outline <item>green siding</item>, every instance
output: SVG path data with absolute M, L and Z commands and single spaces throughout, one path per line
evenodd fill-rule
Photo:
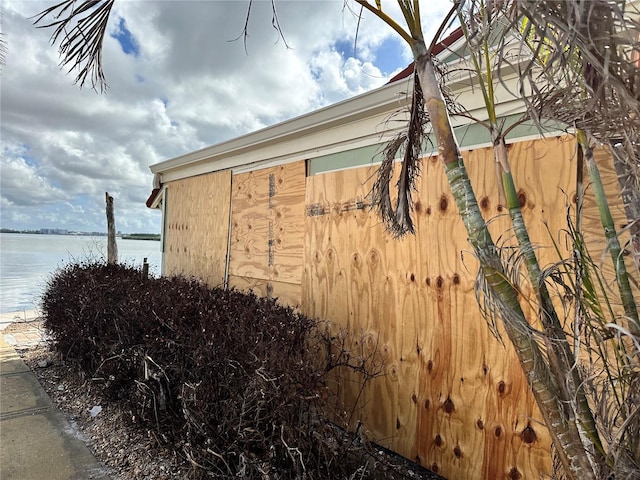
M 385 143 L 373 145 L 354 149 L 314 158 L 309 161 L 309 175 L 315 175 L 320 173 L 378 163 L 382 161 L 381 154 Z M 461 149 L 468 149 L 475 146 L 491 144 L 490 134 L 484 126 L 475 123 L 454 128 Z M 531 122 L 526 122 L 513 128 L 506 139 L 512 141 L 516 139 L 539 134 L 537 127 Z M 504 118 L 505 128 L 511 126 L 519 119 L 521 115 L 513 115 Z M 565 129 L 558 123 L 547 123 L 544 130 L 555 131 Z M 432 144 L 424 147 L 425 156 L 435 154 L 436 150 Z M 431 134 L 429 138 L 433 142 L 434 138 Z
M 325 172 L 360 166 L 367 164 L 373 164 L 378 163 L 382 160 L 380 155 L 384 147 L 384 144 L 377 144 L 336 153 L 315 158 L 310 160 L 309 171 L 309 175 L 314 175 Z

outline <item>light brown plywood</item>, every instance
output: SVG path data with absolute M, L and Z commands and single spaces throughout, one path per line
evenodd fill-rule
M 197 276 L 212 286 L 223 286 L 226 263 L 231 187 L 231 171 L 222 171 L 171 182 L 167 186 L 167 201 L 164 264 L 164 273 L 168 275 L 180 274 L 186 276 Z
M 280 287 L 281 296 L 296 305 L 300 304 L 300 297 L 295 298 L 294 291 L 299 290 L 303 267 L 305 165 L 303 161 L 290 164 L 234 175 L 233 180 L 232 207 L 232 236 L 230 254 L 230 275 L 237 279 L 242 278 L 244 283 L 251 285 L 271 285 L 292 284 L 291 288 Z M 234 280 L 235 284 L 239 287 L 241 282 Z
M 263 297 L 275 298 L 281 304 L 290 306 L 294 308 L 300 306 L 301 292 L 301 285 L 299 284 L 252 279 L 245 277 L 239 277 L 234 275 L 230 275 L 229 280 L 229 286 L 237 289 L 241 291 L 251 291 L 258 296 Z
M 366 198 L 371 186 L 372 169 L 365 168 L 329 173 L 308 178 L 306 205 L 305 275 L 303 285 L 303 311 L 309 315 L 327 318 L 351 329 L 360 329 L 376 339 L 387 356 L 386 375 L 372 383 L 361 398 L 365 407 L 360 414 L 373 438 L 396 451 L 435 470 L 449 478 L 506 478 L 510 474 L 532 479 L 550 474 L 549 437 L 512 349 L 493 337 L 479 311 L 473 290 L 477 265 L 438 158 L 424 159 L 418 193 L 414 198 L 416 234 L 397 241 L 385 234 L 376 214 L 368 210 Z M 524 217 L 544 264 L 557 260 L 544 221 L 556 232 L 564 224 L 566 208 L 573 199 L 574 145 L 564 138 L 535 142 L 525 142 L 509 147 L 514 176 L 519 185 Z M 500 203 L 491 149 L 480 149 L 463 154 L 484 216 L 491 221 L 491 231 L 507 245 L 513 244 L 509 230 L 508 212 Z M 346 398 L 358 391 L 354 384 L 341 385 L 341 395 Z
M 230 208 L 232 212 L 229 286 L 279 298 L 280 302 L 297 307 L 310 316 L 329 320 L 350 332 L 354 352 L 378 348 L 386 360 L 383 374 L 360 392 L 358 376 L 342 369 L 330 381 L 339 401 L 334 417 L 353 428 L 360 420 L 373 440 L 452 479 L 546 478 L 551 474 L 550 439 L 508 339 L 502 343 L 492 335 L 479 311 L 474 293 L 477 265 L 439 159 L 424 158 L 414 205 L 415 235 L 396 239 L 385 233 L 377 214 L 370 209 L 368 198 L 376 168 L 368 167 L 327 173 L 305 178 L 305 164 L 300 162 L 234 175 L 227 171 L 169 183 L 165 263 L 167 271 L 200 276 L 213 284 L 222 282 Z M 509 155 L 525 221 L 542 267 L 560 260 L 552 242 L 556 240 L 564 257 L 571 247 L 561 233 L 566 227 L 569 208 L 575 210 L 575 142 L 568 137 L 522 142 L 509 146 Z M 465 163 L 481 209 L 497 245 L 507 247 L 515 245 L 507 208 L 500 204 L 491 148 L 464 152 Z M 594 198 L 587 196 L 584 215 L 585 236 L 596 261 L 603 256 L 607 273 L 611 273 Z M 613 168 L 606 150 L 597 150 L 596 154 L 618 228 L 626 223 Z M 536 320 L 523 297 L 532 324 Z M 356 397 L 360 399 L 359 408 L 351 410 Z M 521 287 L 524 294 L 531 289 L 525 282 Z
M 309 315 L 330 319 L 356 333 L 361 331 L 376 343 L 388 358 L 384 376 L 373 381 L 360 396 L 362 408 L 356 412 L 373 439 L 451 479 L 522 478 L 548 477 L 551 472 L 550 439 L 513 350 L 503 332 L 504 345 L 492 335 L 478 309 L 474 289 L 477 266 L 438 158 L 422 161 L 422 175 L 414 201 L 417 234 L 397 241 L 384 234 L 378 218 L 367 206 L 373 171 L 366 168 L 329 173 L 308 179 L 306 203 L 305 274 L 303 284 L 303 310 Z M 560 260 L 553 243 L 557 241 L 562 257 L 570 254 L 570 245 L 564 236 L 568 215 L 575 215 L 575 180 L 577 161 L 574 141 L 568 137 L 516 143 L 508 151 L 524 219 L 543 268 Z M 500 204 L 492 149 L 478 149 L 463 154 L 481 210 L 498 245 L 507 248 L 515 244 L 507 208 Z M 596 154 L 618 228 L 626 222 L 618 194 L 619 190 L 608 153 L 599 149 Z M 584 228 L 589 246 L 603 250 L 602 229 L 592 196 L 585 203 Z M 359 393 L 356 376 L 343 372 L 335 391 L 347 407 Z M 535 315 L 523 297 L 523 303 L 532 323 L 536 323 Z M 521 286 L 523 293 L 531 290 L 526 282 Z

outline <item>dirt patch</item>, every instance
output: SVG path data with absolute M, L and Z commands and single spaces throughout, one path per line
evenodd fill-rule
M 141 429 L 131 422 L 129 413 L 118 409 L 117 405 L 102 402 L 100 397 L 92 388 L 90 380 L 83 379 L 77 374 L 73 372 L 45 345 L 17 350 L 25 362 L 35 374 L 40 383 L 56 405 L 79 432 L 98 461 L 107 467 L 110 474 L 114 479 L 125 480 L 154 479 L 163 480 L 167 479 L 188 478 L 188 473 L 191 467 L 181 454 L 162 444 L 152 431 Z

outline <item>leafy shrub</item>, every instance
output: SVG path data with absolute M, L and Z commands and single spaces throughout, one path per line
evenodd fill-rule
M 334 368 L 353 368 L 369 379 L 381 371 L 381 358 L 375 351 L 364 358 L 347 351 L 343 334 L 335 352 L 335 339 L 323 325 L 271 300 L 233 290 L 211 289 L 194 279 L 178 278 L 143 278 L 141 269 L 117 264 L 82 263 L 69 265 L 55 273 L 49 281 L 42 302 L 45 324 L 58 351 L 102 389 L 107 399 L 123 403 L 133 413 L 132 419 L 155 429 L 161 438 L 183 451 L 194 467 L 193 478 L 346 478 L 356 473 L 371 478 L 371 471 L 379 462 L 369 455 L 366 442 L 333 426 L 324 416 L 327 394 L 326 373 Z

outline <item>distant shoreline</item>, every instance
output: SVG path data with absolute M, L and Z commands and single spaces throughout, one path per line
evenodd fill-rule
M 122 234 L 120 238 L 128 240 L 147 240 L 160 241 L 161 237 L 160 234 Z
M 0 233 L 7 234 L 46 235 L 69 236 L 80 237 L 84 236 L 91 237 L 105 237 L 108 235 L 103 232 L 68 232 L 62 233 L 55 231 L 24 231 L 8 229 L 0 229 Z M 158 241 L 162 238 L 160 234 L 144 233 L 135 233 L 131 234 L 118 234 L 116 237 L 129 240 L 149 240 Z

